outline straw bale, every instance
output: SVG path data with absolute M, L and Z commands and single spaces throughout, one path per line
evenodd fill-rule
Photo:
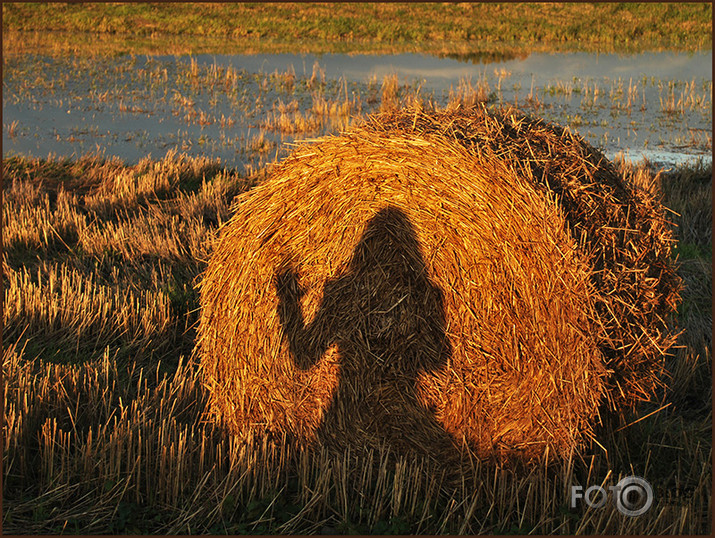
M 345 134 L 302 145 L 275 167 L 265 182 L 239 198 L 233 217 L 223 228 L 201 284 L 201 316 L 198 344 L 213 413 L 234 433 L 270 432 L 336 448 L 389 446 L 399 453 L 418 453 L 440 460 L 451 458 L 457 447 L 468 447 L 481 456 L 537 457 L 546 449 L 564 456 L 591 434 L 602 409 L 646 398 L 657 384 L 663 354 L 673 341 L 666 322 L 677 298 L 677 283 L 669 256 L 669 236 L 655 201 L 632 187 L 601 154 L 567 132 L 508 110 L 495 113 L 474 109 L 425 112 L 417 109 L 381 113 Z

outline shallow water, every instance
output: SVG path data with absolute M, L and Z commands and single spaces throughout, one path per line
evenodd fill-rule
M 490 104 L 516 104 L 532 114 L 569 127 L 612 158 L 619 153 L 633 160 L 647 159 L 667 166 L 695 158 L 711 159 L 712 123 L 712 53 L 667 53 L 628 55 L 579 53 L 539 54 L 499 62 L 483 64 L 420 54 L 379 55 L 201 55 L 193 57 L 142 56 L 95 60 L 30 57 L 5 61 L 3 87 L 3 155 L 18 153 L 42 157 L 52 154 L 60 156 L 97 152 L 135 162 L 148 155 L 159 159 L 172 149 L 194 156 L 218 157 L 229 166 L 257 166 L 286 154 L 289 141 L 338 132 L 345 124 L 338 119 L 314 129 L 292 134 L 269 130 L 256 140 L 280 105 L 294 101 L 299 112 L 312 108 L 316 93 L 328 100 L 353 100 L 355 110 L 366 114 L 377 109 L 383 76 L 397 74 L 402 94 L 418 89 L 423 97 L 444 105 L 463 80 L 484 88 Z M 295 74 L 293 82 L 285 83 L 290 72 Z

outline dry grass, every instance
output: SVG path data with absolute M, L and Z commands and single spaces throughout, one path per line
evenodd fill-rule
M 346 129 L 357 117 L 362 107 L 358 96 L 348 96 L 347 83 L 344 79 L 341 83 L 343 88 L 335 100 L 326 99 L 322 91 L 314 91 L 312 95 L 312 105 L 302 113 L 300 109 L 300 103 L 295 99 L 287 103 L 279 101 L 272 113 L 270 113 L 263 127 L 270 131 L 274 131 L 284 134 L 304 134 L 324 132 L 324 130 L 337 131 Z
M 160 374 L 158 368 L 120 372 L 108 353 L 96 361 L 71 367 L 21 359 L 22 352 L 11 345 L 4 353 L 6 415 L 4 495 L 5 503 L 4 529 L 10 533 L 67 532 L 237 533 L 248 532 L 307 533 L 326 532 L 502 533 L 506 532 L 617 533 L 698 533 L 709 527 L 710 475 L 701 471 L 711 457 L 708 450 L 678 439 L 678 430 L 694 435 L 672 418 L 660 434 L 651 432 L 653 423 L 630 428 L 632 437 L 645 436 L 650 451 L 675 454 L 678 468 L 661 477 L 665 483 L 656 487 L 656 501 L 648 516 L 632 520 L 620 515 L 611 504 L 599 511 L 564 511 L 572 484 L 600 483 L 605 472 L 614 467 L 628 470 L 617 451 L 637 452 L 637 448 L 624 446 L 623 434 L 612 441 L 613 458 L 607 465 L 597 457 L 590 466 L 567 462 L 558 468 L 544 464 L 520 473 L 474 462 L 470 477 L 455 485 L 425 461 L 389 457 L 385 451 L 372 451 L 359 459 L 350 453 L 296 452 L 289 444 L 248 441 L 227 435 L 201 419 L 207 399 L 194 364 L 179 364 L 172 375 Z M 653 474 L 636 465 L 636 470 L 654 481 Z M 608 477 L 603 484 L 612 485 L 619 477 Z M 673 446 L 683 446 L 679 452 L 667 449 Z
M 710 231 L 710 169 L 681 170 L 660 178 L 666 204 L 681 215 L 676 219 L 688 242 L 681 244 L 679 270 L 685 281 L 679 323 L 685 330 L 675 357 L 667 364 L 671 378 L 663 400 L 641 407 L 630 423 L 670 402 L 669 407 L 620 430 L 607 425 L 597 431 L 598 445 L 572 461 L 558 462 L 551 455 L 529 469 L 505 469 L 490 463 L 469 462 L 463 480 L 455 480 L 420 458 L 402 458 L 381 447 L 359 457 L 353 452 L 297 451 L 289 443 L 235 438 L 205 418 L 208 401 L 199 366 L 191 360 L 198 303 L 192 282 L 205 267 L 217 226 L 228 219 L 231 199 L 254 182 L 214 163 L 171 154 L 167 159 L 130 166 L 89 156 L 76 161 L 5 159 L 3 191 L 3 324 L 3 528 L 6 533 L 337 533 L 472 533 L 707 534 L 711 532 L 711 310 Z M 655 503 L 646 515 L 632 519 L 620 515 L 610 502 L 602 510 L 569 509 L 571 485 L 616 484 L 618 477 L 633 473 L 646 477 L 655 487 Z
M 301 104 L 299 95 L 286 103 L 279 99 L 273 108 L 267 113 L 265 121 L 261 125 L 262 130 L 273 132 L 283 135 L 317 135 L 328 132 L 341 132 L 363 121 L 365 114 L 374 107 L 381 112 L 395 111 L 407 107 L 423 107 L 425 98 L 421 92 L 421 87 L 405 83 L 401 85 L 397 74 L 388 74 L 383 77 L 378 95 L 376 76 L 370 81 L 371 93 L 364 103 L 359 92 L 349 92 L 346 78 L 336 82 L 339 89 L 335 98 L 326 97 L 324 89 L 325 76 L 316 62 L 311 77 L 305 81 L 306 88 L 311 91 L 311 103 L 307 106 Z M 488 83 L 481 79 L 475 87 L 469 80 L 462 80 L 456 91 L 450 92 L 450 102 L 469 105 L 487 101 L 490 97 Z
M 678 84 L 677 81 L 667 81 L 667 89 L 663 80 L 658 83 L 659 92 L 660 110 L 670 115 L 684 114 L 686 110 L 696 110 L 711 106 L 712 102 L 712 83 L 703 88 L 698 88 L 694 79 L 689 82 Z
M 5 287 L 4 335 L 11 343 L 24 334 L 32 349 L 50 358 L 54 353 L 63 360 L 85 360 L 103 353 L 106 346 L 150 357 L 176 348 L 190 319 L 175 320 L 174 311 L 182 299 L 193 295 L 190 277 L 197 274 L 208 254 L 206 247 L 212 228 L 229 218 L 229 196 L 244 187 L 247 181 L 222 171 L 217 163 L 169 154 L 162 162 L 147 160 L 129 168 L 116 161 L 88 157 L 75 161 L 26 161 L 15 159 L 5 161 L 3 219 L 3 267 Z
M 478 80 L 475 86 L 470 78 L 462 78 L 459 83 L 456 91 L 450 89 L 449 98 L 449 106 L 473 107 L 480 103 L 486 103 L 490 98 L 490 89 L 488 81 L 483 75 Z

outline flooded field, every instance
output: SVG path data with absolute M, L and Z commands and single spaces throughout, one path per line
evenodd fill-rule
M 702 157 L 710 160 L 712 139 L 712 53 L 659 53 L 629 55 L 577 53 L 539 54 L 491 63 L 479 63 L 479 59 L 439 57 L 420 54 L 379 55 L 307 54 L 160 56 L 123 56 L 98 59 L 68 57 L 61 59 L 28 55 L 5 60 L 3 88 L 3 156 L 18 154 L 40 157 L 98 153 L 135 163 L 144 157 L 161 158 L 171 151 L 218 158 L 229 167 L 254 169 L 286 154 L 293 141 L 339 132 L 368 113 L 417 101 L 443 106 L 450 102 L 517 105 L 532 114 L 569 127 L 611 157 L 620 153 L 633 160 L 647 159 L 664 166 Z

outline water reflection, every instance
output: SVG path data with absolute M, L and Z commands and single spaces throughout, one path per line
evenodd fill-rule
M 528 58 L 529 54 L 509 52 L 476 52 L 474 53 L 455 53 L 439 54 L 439 58 L 447 58 L 457 60 L 461 62 L 468 62 L 474 64 L 503 63 L 517 58 L 521 60 Z

